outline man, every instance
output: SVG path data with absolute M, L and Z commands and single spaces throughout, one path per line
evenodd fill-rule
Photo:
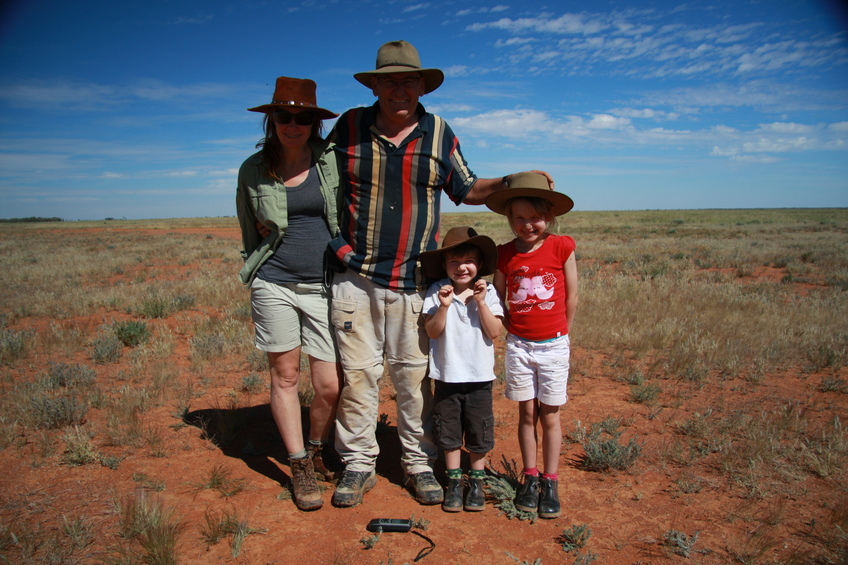
M 504 188 L 506 179 L 478 179 L 469 169 L 459 149 L 459 142 L 445 121 L 425 110 L 418 99 L 442 85 L 444 76 L 441 70 L 422 68 L 417 50 L 406 41 L 392 41 L 379 48 L 375 70 L 353 75 L 361 83 L 370 88 L 378 100 L 372 107 L 350 109 L 339 118 L 329 138 L 334 141 L 342 172 L 341 235 L 329 245 L 347 269 L 333 278 L 332 322 L 335 327 L 345 379 L 337 414 L 336 447 L 347 468 L 331 500 L 335 506 L 348 507 L 361 503 L 364 494 L 376 484 L 375 464 L 379 449 L 375 435 L 379 407 L 378 382 L 384 373 L 383 356 L 397 393 L 398 425 L 405 479 L 420 504 L 441 504 L 444 494 L 432 471 L 437 452 L 430 433 L 431 386 L 428 376 L 428 340 L 420 319 L 426 282 L 416 265 L 421 252 L 436 249 L 440 222 L 440 197 L 443 190 L 454 203 L 482 204 L 489 193 Z

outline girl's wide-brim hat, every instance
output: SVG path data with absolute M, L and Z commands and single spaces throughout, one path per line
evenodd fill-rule
M 566 213 L 572 209 L 574 205 L 573 200 L 565 194 L 554 191 L 549 185 L 547 178 L 539 173 L 526 172 L 510 175 L 507 188 L 492 193 L 485 199 L 485 205 L 494 212 L 506 216 L 508 201 L 514 198 L 523 197 L 535 197 L 551 201 L 553 215 L 558 216 Z
M 319 119 L 325 119 L 336 118 L 338 114 L 326 109 L 317 106 L 316 97 L 316 83 L 309 79 L 301 79 L 286 77 L 277 77 L 274 95 L 270 103 L 248 109 L 249 111 L 265 113 L 267 114 L 279 109 L 293 108 L 313 111 Z
M 356 73 L 353 77 L 368 88 L 372 88 L 371 77 L 385 74 L 417 72 L 423 76 L 425 83 L 425 94 L 435 90 L 443 83 L 444 75 L 441 70 L 433 68 L 421 68 L 420 58 L 417 49 L 411 44 L 403 40 L 387 42 L 378 49 L 375 70 Z
M 467 226 L 453 227 L 445 236 L 440 249 L 421 253 L 419 258 L 423 272 L 427 277 L 435 279 L 445 278 L 447 274 L 444 265 L 443 256 L 446 251 L 466 243 L 473 245 L 480 249 L 482 258 L 478 271 L 478 276 L 484 276 L 494 273 L 497 267 L 497 247 L 493 240 L 487 236 L 478 235 L 473 228 Z

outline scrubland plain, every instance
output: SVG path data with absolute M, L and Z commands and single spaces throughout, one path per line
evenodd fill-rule
M 437 544 L 424 563 L 848 563 L 848 366 L 848 209 L 790 209 L 602 212 L 573 212 L 561 218 L 558 231 L 576 238 L 581 299 L 572 336 L 573 353 L 560 473 L 563 517 L 545 522 L 520 513 L 509 502 L 519 465 L 515 405 L 496 394 L 496 447 L 490 458 L 486 512 L 451 514 L 417 504 L 401 486 L 393 390 L 387 381 L 381 392 L 379 482 L 360 507 L 339 510 L 329 505 L 331 485 L 326 485 L 323 510 L 302 514 L 291 504 L 285 450 L 269 413 L 267 362 L 253 347 L 248 291 L 237 282 L 240 242 L 235 218 L 16 224 L 0 224 L 0 468 L 0 561 L 11 563 L 409 563 L 428 542 L 409 534 L 368 535 L 364 526 L 374 517 L 414 518 L 417 530 Z M 504 220 L 490 212 L 443 214 L 443 230 L 466 224 L 502 243 L 511 237 Z M 311 388 L 302 386 L 302 405 L 310 403 Z M 502 338 L 495 372 L 502 373 Z

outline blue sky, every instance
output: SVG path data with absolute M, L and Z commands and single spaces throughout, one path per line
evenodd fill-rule
M 596 210 L 848 206 L 848 41 L 845 12 L 839 0 L 756 0 L 588 2 L 367 1 L 323 1 L 10 0 L 0 7 L 0 217 L 57 216 L 67 219 L 233 216 L 236 171 L 261 136 L 260 116 L 245 109 L 270 100 L 276 76 L 309 77 L 318 83 L 318 104 L 338 112 L 374 101 L 371 92 L 353 79 L 353 73 L 373 69 L 377 48 L 386 41 L 405 38 L 418 48 L 424 66 L 444 69 L 446 83 L 421 99 L 426 108 L 450 121 L 472 170 L 483 178 L 536 168 L 551 172 L 559 189 L 573 197 L 576 210 Z

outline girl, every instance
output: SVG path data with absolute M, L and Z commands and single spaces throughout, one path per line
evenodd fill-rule
M 519 422 L 518 435 L 524 470 L 524 480 L 515 497 L 515 506 L 522 511 L 538 513 L 540 518 L 557 518 L 561 513 L 558 491 L 558 466 L 562 436 L 559 407 L 566 403 L 570 348 L 569 333 L 577 307 L 577 274 L 574 239 L 548 232 L 556 216 L 567 213 L 574 205 L 570 198 L 549 188 L 547 178 L 537 173 L 518 173 L 509 178 L 508 188 L 491 194 L 486 201 L 488 208 L 507 217 L 516 239 L 498 247 L 498 268 L 494 277 L 494 285 L 507 306 L 506 397 L 519 403 Z M 543 474 L 537 468 L 538 435 L 537 424 L 541 426 Z

